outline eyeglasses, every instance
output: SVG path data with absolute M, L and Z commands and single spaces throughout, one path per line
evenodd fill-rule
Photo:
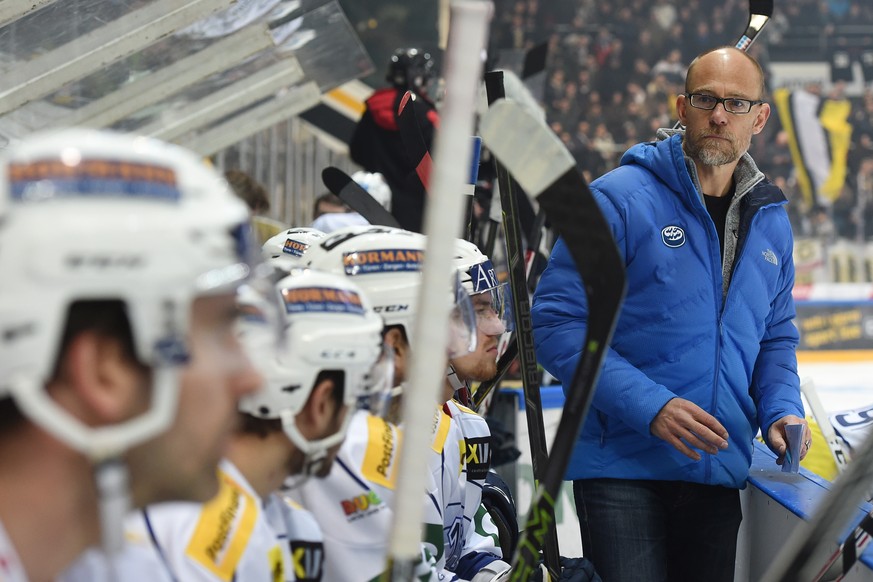
M 761 104 L 765 101 L 759 100 L 750 100 L 738 98 L 719 98 L 711 95 L 696 93 L 684 93 L 683 95 L 687 97 L 692 107 L 703 110 L 713 110 L 720 102 L 726 111 L 733 114 L 746 114 L 750 112 L 752 106 Z

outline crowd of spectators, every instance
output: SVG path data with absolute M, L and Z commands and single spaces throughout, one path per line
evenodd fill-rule
M 675 99 L 682 90 L 686 67 L 696 54 L 719 45 L 733 45 L 744 31 L 748 20 L 748 0 L 724 0 L 714 3 L 697 0 L 648 0 L 574 1 L 506 0 L 498 3 L 492 37 L 493 45 L 501 49 L 525 50 L 546 41 L 549 47 L 543 100 L 550 125 L 576 157 L 579 167 L 589 180 L 615 167 L 622 153 L 633 143 L 653 139 L 657 128 L 673 126 L 676 122 Z M 851 96 L 853 133 L 845 191 L 829 208 L 820 208 L 803 200 L 796 188 L 787 137 L 774 110 L 763 136 L 753 141 L 752 154 L 768 178 L 780 185 L 789 197 L 796 235 L 839 237 L 860 240 L 873 238 L 873 74 L 863 95 Z M 793 34 L 807 33 L 807 43 L 800 42 L 811 61 L 827 61 L 832 47 L 847 44 L 840 35 L 847 25 L 867 27 L 868 39 L 873 37 L 873 3 L 866 0 L 796 0 L 780 3 L 768 28 L 750 50 L 767 72 L 777 47 Z M 839 84 L 825 96 L 842 97 Z

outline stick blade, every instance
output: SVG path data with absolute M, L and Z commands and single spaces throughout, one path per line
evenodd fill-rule
M 530 196 L 537 196 L 547 189 L 556 179 L 567 171 L 575 167 L 575 161 L 558 138 L 539 121 L 516 103 L 505 100 L 497 100 L 486 112 L 480 121 L 480 131 L 483 141 L 491 152 L 508 168 L 525 168 L 524 172 L 513 172 L 513 176 Z
M 625 280 L 623 262 L 613 239 L 611 229 L 605 220 L 588 186 L 576 170 L 576 162 L 559 138 L 548 128 L 517 103 L 499 99 L 487 110 L 480 123 L 480 132 L 487 147 L 510 172 L 528 194 L 535 197 L 560 235 L 564 238 L 589 291 L 609 289 L 608 293 L 598 292 L 598 301 L 620 302 L 624 295 Z M 592 310 L 592 324 L 598 315 Z
M 399 224 L 392 214 L 388 212 L 385 208 L 347 174 L 336 167 L 327 167 L 322 172 L 322 181 L 329 191 L 337 196 L 352 209 L 362 215 L 370 224 L 389 227 L 400 228 Z
M 546 70 L 548 51 L 548 43 L 544 42 L 527 51 L 524 58 L 524 62 L 521 75 L 522 79 L 526 79 Z
M 351 182 L 353 182 L 352 178 L 347 174 L 338 168 L 334 167 L 325 167 L 321 173 L 323 185 L 332 193 L 338 196 L 340 191 Z

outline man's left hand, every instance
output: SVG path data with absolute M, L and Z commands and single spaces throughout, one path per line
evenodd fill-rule
M 786 415 L 775 421 L 771 425 L 768 431 L 768 440 L 773 450 L 779 455 L 776 461 L 777 465 L 782 465 L 785 458 L 785 454 L 787 450 L 787 440 L 785 432 L 785 426 L 789 424 L 802 424 L 804 427 L 803 443 L 801 447 L 800 458 L 802 461 L 810 450 L 812 436 L 807 421 L 803 418 L 793 415 Z

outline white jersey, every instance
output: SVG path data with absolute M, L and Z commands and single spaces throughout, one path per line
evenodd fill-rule
M 288 493 L 304 506 L 311 508 L 313 515 L 321 526 L 324 536 L 325 556 L 324 579 L 333 582 L 364 582 L 378 578 L 384 570 L 386 562 L 387 538 L 393 519 L 392 504 L 397 475 L 397 461 L 402 434 L 398 427 L 364 411 L 356 411 L 350 423 L 349 429 L 328 477 L 319 480 L 311 479 Z M 431 579 L 429 569 L 422 567 L 423 580 Z M 435 523 L 441 523 L 438 514 Z
M 847 443 L 851 451 L 857 451 L 866 438 L 873 432 L 873 405 L 829 414 L 830 422 L 839 436 Z
M 397 454 L 402 433 L 398 427 L 360 410 L 355 415 L 330 475 L 322 480 L 308 482 L 291 494 L 305 506 L 311 508 L 324 533 L 326 555 L 325 580 L 341 582 L 370 581 L 384 571 L 388 537 L 393 517 L 392 509 L 397 473 Z M 435 411 L 433 437 L 428 463 L 430 484 L 425 499 L 425 546 L 432 563 L 430 576 L 437 580 L 460 580 L 448 565 L 466 565 L 461 558 L 471 550 L 501 555 L 496 543 L 496 528 L 485 511 L 478 519 L 486 524 L 476 529 L 476 511 L 470 504 L 478 506 L 481 500 L 481 483 L 475 489 L 479 494 L 468 493 L 466 478 L 468 471 L 483 481 L 488 465 L 478 462 L 482 452 L 488 458 L 487 446 L 475 439 L 488 437 L 487 425 L 478 415 L 485 433 L 472 430 L 475 421 L 469 420 L 470 430 L 469 443 L 465 438 L 461 425 L 441 408 Z M 479 566 L 495 558 L 487 558 L 482 553 Z M 485 537 L 477 535 L 477 531 L 487 532 Z M 486 537 L 493 531 L 495 538 Z
M 8 536 L 1 521 L 0 523 L 0 582 L 27 582 L 28 580 L 26 573 L 16 550 Z
M 482 502 L 482 493 L 491 462 L 491 435 L 486 420 L 472 410 L 451 399 L 443 408 L 446 415 L 451 417 L 451 426 L 442 455 L 441 470 L 445 480 L 451 474 L 460 484 L 457 491 L 444 484 L 444 490 L 454 492 L 444 499 L 444 520 L 446 547 L 446 567 L 464 578 L 472 578 L 483 565 L 503 556 L 499 543 L 498 531 Z
M 119 579 L 131 582 L 226 582 L 251 580 L 313 582 L 320 581 L 324 554 L 319 528 L 310 514 L 275 494 L 263 501 L 231 462 L 222 461 L 219 473 L 220 483 L 219 494 L 206 504 L 179 502 L 157 504 L 132 514 L 126 521 L 126 544 L 124 550 L 109 565 L 99 552 L 91 551 L 63 576 L 62 582 L 99 582 Z

